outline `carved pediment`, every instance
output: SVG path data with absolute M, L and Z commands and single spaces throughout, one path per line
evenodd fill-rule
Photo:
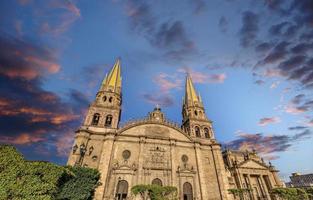
M 238 167 L 243 168 L 247 168 L 262 169 L 268 169 L 266 165 L 260 162 L 256 161 L 252 159 L 248 160 L 247 160 L 239 164 L 238 163 Z

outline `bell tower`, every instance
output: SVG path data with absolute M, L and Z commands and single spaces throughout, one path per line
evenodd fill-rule
M 191 78 L 189 74 L 188 73 L 186 77 L 185 88 L 185 97 L 183 98 L 182 115 L 183 115 L 182 126 L 186 133 L 192 137 L 202 138 L 209 139 L 214 139 L 214 135 L 212 127 L 212 122 L 207 118 L 203 104 L 200 94 L 198 96 L 195 89 Z
M 96 98 L 94 102 L 90 104 L 84 123 L 84 126 L 88 126 L 105 128 L 112 129 L 117 129 L 120 120 L 122 96 L 121 91 L 121 72 L 120 59 L 117 59 L 113 67 L 108 75 L 104 79 L 98 92 L 97 93 Z

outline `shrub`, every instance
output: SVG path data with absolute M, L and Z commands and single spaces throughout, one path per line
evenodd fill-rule
M 87 168 L 66 166 L 68 167 L 59 166 L 52 163 L 40 161 L 26 161 L 20 153 L 16 149 L 16 148 L 10 145 L 0 145 L 0 200 L 26 200 L 30 199 L 43 200 L 61 199 L 66 200 L 86 200 L 91 199 L 99 178 L 99 174 L 97 170 Z
M 152 184 L 154 185 L 138 185 L 134 186 L 131 188 L 131 192 L 135 195 L 140 195 L 143 200 L 149 199 L 154 200 L 174 200 L 178 199 L 177 196 L 177 188 L 172 186 L 162 186 L 156 185 Z

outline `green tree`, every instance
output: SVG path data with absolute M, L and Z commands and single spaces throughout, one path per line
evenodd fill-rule
M 68 166 L 66 167 L 72 174 L 72 175 L 70 179 L 66 180 L 65 181 L 61 186 L 56 199 L 80 200 L 87 200 L 92 199 L 93 195 L 93 191 L 94 191 L 97 185 L 100 175 L 98 171 L 94 169 L 87 168 L 81 167 L 74 167 Z
M 308 200 L 309 198 L 309 197 L 305 190 L 301 188 L 275 188 L 271 190 L 271 193 L 277 197 L 279 197 L 286 200 Z
M 134 186 L 131 188 L 131 192 L 136 196 L 136 195 L 140 195 L 143 200 L 149 199 L 154 200 L 177 200 L 177 188 L 172 186 L 161 186 L 153 184 L 154 185 L 138 185 Z
M 94 190 L 100 177 L 98 171 L 93 169 L 79 167 L 59 166 L 52 163 L 39 161 L 26 161 L 20 153 L 16 149 L 16 148 L 10 145 L 0 145 L 0 200 L 47 200 L 61 199 L 66 200 L 87 200 L 92 198 Z

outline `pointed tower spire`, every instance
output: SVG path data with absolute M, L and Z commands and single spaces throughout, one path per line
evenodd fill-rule
M 120 58 L 118 58 L 115 63 L 109 74 L 105 76 L 105 77 L 102 83 L 100 90 L 103 91 L 110 90 L 117 93 L 120 93 L 121 89 L 121 81 L 122 81 L 121 77 L 121 73 Z
M 191 104 L 192 106 L 195 102 L 199 102 L 199 98 L 198 97 L 192 81 L 190 74 L 187 74 L 186 78 L 185 93 L 185 103 L 187 104 Z

